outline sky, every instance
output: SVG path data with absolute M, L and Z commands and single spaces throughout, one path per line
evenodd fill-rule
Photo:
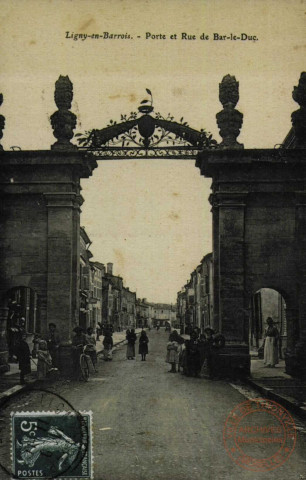
M 153 94 L 155 111 L 178 119 L 182 117 L 195 129 L 205 128 L 220 142 L 215 116 L 222 108 L 218 98 L 219 84 L 225 74 L 235 75 L 240 84 L 240 99 L 236 108 L 244 114 L 244 121 L 238 141 L 248 148 L 272 148 L 283 141 L 291 126 L 290 114 L 299 107 L 291 98 L 292 90 L 305 66 L 306 4 L 304 0 L 157 0 L 153 1 L 135 0 L 84 1 L 74 0 L 0 0 L 0 42 L 1 62 L 0 87 L 5 99 L 0 111 L 6 118 L 6 126 L 1 144 L 7 149 L 17 145 L 24 150 L 49 149 L 54 140 L 49 118 L 56 109 L 53 98 L 55 82 L 59 75 L 69 75 L 74 87 L 74 97 L 71 110 L 79 117 L 75 133 L 106 126 L 110 119 L 120 121 L 120 115 L 135 111 L 149 88 Z M 131 160 L 125 161 L 100 162 L 90 179 L 82 180 L 84 203 L 82 207 L 81 222 L 93 243 L 90 248 L 96 261 L 114 263 L 114 273 L 123 277 L 125 283 L 141 297 L 156 302 L 175 302 L 177 292 L 187 281 L 192 271 L 212 248 L 211 214 L 208 199 L 211 181 L 201 176 L 193 161 Z M 104 34 L 104 32 L 130 35 L 129 39 L 98 39 L 74 40 L 74 34 Z M 213 40 L 218 36 L 241 35 L 242 32 L 258 40 Z M 195 40 L 181 40 L 182 33 L 197 36 Z M 203 33 L 209 36 L 209 40 L 199 40 Z M 165 34 L 167 39 L 152 38 Z

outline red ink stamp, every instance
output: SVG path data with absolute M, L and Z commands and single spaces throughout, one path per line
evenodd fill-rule
M 296 432 L 295 423 L 289 412 L 282 406 L 274 401 L 266 399 L 253 399 L 239 404 L 231 411 L 226 420 L 223 432 L 223 438 L 225 447 L 228 454 L 235 463 L 246 470 L 261 472 L 274 470 L 284 464 L 290 457 L 294 450 L 296 442 Z

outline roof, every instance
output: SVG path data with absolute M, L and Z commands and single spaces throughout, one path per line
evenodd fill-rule
M 80 227 L 80 235 L 83 239 L 85 241 L 86 245 L 92 243 L 90 239 L 85 230 L 85 227 Z
M 93 261 L 95 262 L 92 262 L 94 266 L 100 269 L 100 270 L 104 270 L 105 269 L 105 265 L 102 263 L 97 261 Z

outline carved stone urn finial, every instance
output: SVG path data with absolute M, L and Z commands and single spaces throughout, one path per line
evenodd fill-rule
M 5 127 L 5 117 L 2 115 L 0 115 L 0 140 L 3 136 L 3 130 Z M 3 101 L 3 95 L 1 92 L 0 97 L 0 106 L 2 105 Z M 3 147 L 0 143 L 0 150 L 3 150 Z
M 291 118 L 294 131 L 295 135 L 295 146 L 298 148 L 306 148 L 306 72 L 302 72 L 300 77 L 298 86 L 295 86 L 293 90 L 292 95 L 293 100 L 297 102 L 300 106 L 300 108 L 292 113 Z
M 223 149 L 230 148 L 240 149 L 244 148 L 243 144 L 239 144 L 236 140 L 240 133 L 240 131 L 243 121 L 243 114 L 236 110 L 235 107 L 239 99 L 239 82 L 237 82 L 235 77 L 228 74 L 223 77 L 222 81 L 219 85 L 219 99 L 223 106 L 223 110 L 216 114 L 217 123 L 220 131 L 220 136 L 222 137 L 222 141 L 218 146 Z
M 52 114 L 50 118 L 54 136 L 58 139 L 51 147 L 52 150 L 76 150 L 77 146 L 73 145 L 70 141 L 74 134 L 73 131 L 75 129 L 77 118 L 75 114 L 70 111 L 73 95 L 73 85 L 68 76 L 60 76 L 55 84 L 55 88 L 54 99 L 58 110 Z

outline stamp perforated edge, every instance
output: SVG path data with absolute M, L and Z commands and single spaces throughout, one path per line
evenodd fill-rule
M 89 429 L 88 436 L 89 440 L 88 451 L 88 463 L 90 467 L 90 475 L 86 477 L 56 477 L 62 480 L 85 480 L 94 478 L 94 467 L 93 444 L 93 413 L 90 409 L 90 411 L 50 411 L 36 411 L 22 411 L 10 412 L 11 421 L 10 424 L 10 456 L 12 468 L 14 469 L 14 465 L 13 462 L 14 458 L 13 453 L 13 418 L 20 416 L 49 416 L 82 415 L 87 415 L 89 419 Z M 51 480 L 46 477 L 39 477 L 44 479 Z M 12 476 L 12 479 L 18 477 Z

